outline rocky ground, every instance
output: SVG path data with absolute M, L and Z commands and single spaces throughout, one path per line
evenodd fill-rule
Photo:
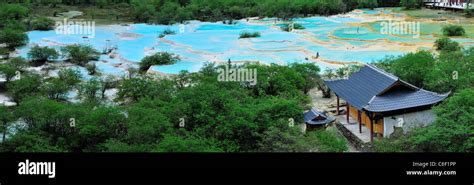
M 311 96 L 312 108 L 316 109 L 320 111 L 326 111 L 333 115 L 335 114 L 336 105 L 337 101 L 335 96 L 334 95 L 329 98 L 323 98 L 322 96 L 322 92 L 316 88 L 313 88 L 309 93 L 310 98 Z M 347 140 L 349 150 L 347 151 L 350 152 L 361 152 L 355 148 L 342 134 L 338 132 L 341 138 L 342 137 Z M 342 105 L 344 102 L 341 100 L 340 104 Z M 329 126 L 332 127 L 336 127 L 334 126 Z

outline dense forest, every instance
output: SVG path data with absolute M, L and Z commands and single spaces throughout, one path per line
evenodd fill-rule
M 92 7 L 100 9 L 107 9 L 113 11 L 108 11 L 106 17 L 141 22 L 168 24 L 190 20 L 202 20 L 209 21 L 232 20 L 250 17 L 276 17 L 284 19 L 290 19 L 299 16 L 306 16 L 312 14 L 328 15 L 347 12 L 356 8 L 376 8 L 378 5 L 376 0 L 280 0 L 180 0 L 16 0 L 3 0 L 4 2 L 17 3 L 23 3 L 34 11 L 40 8 L 49 16 L 53 16 L 60 5 L 73 6 L 81 6 Z M 90 12 L 93 19 L 102 16 L 99 11 Z
M 243 151 L 345 151 L 347 147 L 344 140 L 336 137 L 334 132 L 319 131 L 302 134 L 300 127 L 289 125 L 290 118 L 299 124 L 302 120 L 302 113 L 309 100 L 302 91 L 306 84 L 313 84 L 312 80 L 317 80 L 318 68 L 312 64 L 295 64 L 287 67 L 275 65 L 268 66 L 252 65 L 247 67 L 259 70 L 259 84 L 251 87 L 247 83 L 235 82 L 219 82 L 216 71 L 218 67 L 210 63 L 198 73 L 183 73 L 171 79 L 165 78 L 158 80 L 152 76 L 136 74 L 132 77 L 110 81 L 100 78 L 82 82 L 78 73 L 72 70 L 62 70 L 57 78 L 43 79 L 37 75 L 24 72 L 21 79 L 6 83 L 6 88 L 15 98 L 19 106 L 12 108 L 0 107 L 3 132 L 8 124 L 13 124 L 19 117 L 24 123 L 19 125 L 17 133 L 0 145 L 0 151 L 71 151 L 75 152 L 88 151 L 134 151 L 138 152 L 153 151 L 167 151 L 172 152 L 189 151 L 213 152 L 222 151 L 228 152 Z M 118 88 L 117 105 L 111 105 L 103 96 L 103 88 Z M 75 88 L 79 90 L 82 103 L 68 103 L 63 99 L 69 90 Z
M 89 46 L 79 45 L 64 46 L 60 51 L 46 47 L 34 47 L 28 54 L 28 58 L 7 58 L 0 61 L 0 72 L 7 81 L 0 84 L 0 91 L 9 95 L 18 105 L 12 107 L 0 106 L 0 132 L 2 136 L 0 151 L 7 152 L 97 152 L 104 151 L 127 152 L 195 152 L 301 151 L 340 152 L 349 150 L 346 143 L 333 129 L 302 133 L 298 123 L 302 123 L 303 111 L 310 109 L 308 91 L 314 87 L 325 91 L 326 96 L 331 96 L 321 79 L 335 75 L 341 77 L 349 71 L 357 70 L 351 66 L 334 71 L 321 71 L 315 64 L 293 64 L 286 66 L 249 64 L 238 66 L 258 70 L 258 82 L 255 86 L 245 82 L 219 82 L 217 70 L 225 65 L 208 64 L 196 73 L 183 72 L 170 78 L 159 77 L 143 73 L 150 65 L 172 63 L 177 59 L 169 53 L 145 58 L 136 71 L 131 71 L 129 76 L 117 78 L 95 74 L 93 66 L 88 66 L 87 62 L 98 58 L 99 52 Z M 2 1 L 16 4 L 1 4 L 0 9 L 0 42 L 7 46 L 0 48 L 0 54 L 4 54 L 28 43 L 27 30 L 51 30 L 51 21 L 41 16 L 54 16 L 55 11 L 36 12 L 41 6 L 60 11 L 62 6 L 92 7 L 99 10 L 107 8 L 115 9 L 108 18 L 141 22 L 169 24 L 194 19 L 213 21 L 229 20 L 256 16 L 286 19 L 313 14 L 327 15 L 346 12 L 354 8 L 383 6 L 379 2 L 370 0 L 208 0 L 150 0 L 146 1 L 106 0 L 41 0 L 24 1 Z M 445 38 L 436 41 L 437 53 L 421 51 L 398 57 L 389 57 L 375 64 L 411 83 L 426 89 L 443 93 L 451 90 L 451 96 L 443 103 L 434 107 L 439 119 L 429 127 L 416 129 L 405 136 L 377 141 L 373 149 L 377 151 L 438 151 L 474 152 L 474 48 L 464 48 L 450 38 L 449 29 Z M 95 78 L 85 81 L 78 71 L 62 68 L 57 77 L 46 78 L 25 69 L 30 66 L 40 66 L 59 57 L 66 57 L 66 62 L 86 67 Z M 70 91 L 77 91 L 81 101 L 73 103 L 66 100 Z M 111 89 L 117 89 L 117 97 L 110 99 L 105 92 Z M 410 6 L 414 1 L 406 1 Z M 7 136 L 14 130 L 15 134 Z

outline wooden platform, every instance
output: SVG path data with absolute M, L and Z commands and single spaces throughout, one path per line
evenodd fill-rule
M 467 3 L 457 4 L 442 3 L 434 2 L 425 2 L 425 6 L 429 7 L 438 8 L 454 9 L 458 10 L 462 10 L 466 9 L 467 5 Z M 470 7 L 470 9 L 474 9 L 474 4 L 471 4 Z

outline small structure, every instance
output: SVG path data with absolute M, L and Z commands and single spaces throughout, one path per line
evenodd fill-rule
M 450 9 L 465 10 L 466 8 L 473 9 L 474 7 L 472 4 L 473 2 L 474 4 L 474 0 L 423 0 L 424 5 L 429 8 L 435 8 Z
M 397 128 L 402 128 L 405 133 L 413 127 L 425 126 L 435 121 L 436 117 L 431 110 L 432 106 L 437 104 L 446 98 L 451 93 L 440 94 L 419 88 L 402 80 L 397 77 L 374 66 L 367 64 L 358 71 L 354 73 L 346 79 L 328 80 L 324 83 L 337 95 L 337 113 L 339 116 L 339 98 L 346 100 L 346 115 L 347 123 L 349 123 L 349 116 L 357 120 L 359 127 L 359 133 L 362 133 L 362 124 L 370 131 L 370 141 L 373 141 L 374 135 L 386 137 L 390 136 Z
M 335 118 L 331 116 L 329 116 L 324 112 L 320 112 L 316 110 L 312 109 L 310 110 L 304 114 L 304 119 L 306 126 L 306 130 L 309 131 L 314 129 L 323 127 L 332 122 L 336 119 Z

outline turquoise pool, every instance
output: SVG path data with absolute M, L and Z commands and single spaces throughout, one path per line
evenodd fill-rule
M 28 33 L 30 44 L 18 51 L 19 55 L 26 57 L 29 49 L 35 44 L 57 48 L 64 45 L 78 43 L 90 45 L 101 52 L 107 45 L 115 45 L 120 56 L 114 58 L 104 55 L 95 63 L 101 73 L 122 76 L 127 74 L 127 68 L 136 66 L 142 58 L 155 52 L 165 51 L 179 55 L 181 59 L 177 64 L 161 66 L 153 66 L 151 70 L 163 73 L 176 74 L 183 70 L 193 72 L 197 71 L 207 62 L 226 62 L 230 59 L 235 62 L 244 61 L 259 61 L 266 64 L 275 63 L 283 65 L 294 62 L 315 62 L 323 68 L 335 68 L 336 66 L 312 59 L 317 52 L 323 60 L 342 62 L 359 62 L 366 63 L 381 59 L 388 55 L 400 55 L 407 52 L 400 49 L 385 47 L 385 40 L 396 42 L 421 42 L 435 39 L 431 34 L 423 35 L 417 39 L 379 34 L 380 24 L 376 22 L 371 27 L 355 25 L 364 21 L 360 18 L 361 14 L 376 16 L 380 14 L 390 14 L 391 11 L 380 9 L 352 12 L 347 15 L 326 17 L 319 16 L 296 19 L 293 21 L 303 25 L 306 29 L 289 32 L 282 31 L 280 27 L 282 23 L 270 18 L 259 20 L 241 20 L 234 24 L 213 23 L 207 22 L 191 21 L 183 25 L 153 25 L 141 24 L 96 26 L 94 38 L 86 38 L 82 35 L 63 35 L 57 34 L 53 31 L 32 31 Z M 260 32 L 260 38 L 239 39 L 239 34 L 244 31 Z M 171 29 L 177 33 L 161 38 L 157 36 L 166 29 Z M 78 67 L 86 78 L 90 78 L 84 69 Z M 465 38 L 464 42 L 473 42 Z M 379 48 L 370 48 L 379 44 Z

